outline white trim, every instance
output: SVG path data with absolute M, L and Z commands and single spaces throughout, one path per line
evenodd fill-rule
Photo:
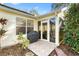
M 56 27 L 55 32 L 55 44 L 58 45 L 59 45 L 59 18 L 57 16 L 55 26 Z

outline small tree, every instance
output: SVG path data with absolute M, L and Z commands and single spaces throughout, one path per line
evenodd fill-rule
M 7 30 L 4 29 L 4 28 L 7 23 L 7 19 L 5 19 L 1 18 L 0 21 L 0 26 L 1 24 L 0 29 L 0 38 L 5 34 Z
M 30 11 L 30 13 L 34 15 L 35 16 L 39 15 L 37 10 L 34 8 L 33 7 Z
M 51 6 L 51 10 L 56 10 L 57 8 L 57 10 L 63 6 L 66 6 L 70 4 L 66 3 L 52 3 Z
M 79 4 L 70 4 L 70 6 L 68 10 L 65 15 L 65 22 L 64 20 L 65 24 L 64 30 L 65 32 L 65 38 L 64 41 L 65 39 L 65 44 L 67 44 L 71 46 L 75 51 L 79 52 Z

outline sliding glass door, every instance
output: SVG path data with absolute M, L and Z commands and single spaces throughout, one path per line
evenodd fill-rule
M 43 21 L 41 21 L 41 39 L 46 40 L 50 42 L 54 42 L 55 44 L 55 18 L 51 18 L 51 19 Z
M 42 32 L 43 39 L 47 40 L 47 22 L 43 22 L 42 24 L 42 28 L 43 34 Z
M 51 18 L 50 21 L 50 42 L 54 42 L 55 44 L 55 18 Z

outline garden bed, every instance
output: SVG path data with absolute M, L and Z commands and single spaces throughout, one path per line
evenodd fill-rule
M 0 50 L 0 56 L 25 56 L 26 53 L 31 51 L 27 49 L 24 50 L 24 48 L 23 50 L 20 44 L 19 44 L 9 47 L 1 49 Z
M 61 45 L 56 48 L 58 48 L 64 52 L 67 56 L 79 56 L 79 54 L 73 50 L 72 51 L 71 47 L 67 46 L 69 45 L 62 44 Z M 53 52 L 49 55 L 52 56 L 56 56 L 57 54 L 57 53 L 54 49 Z
M 79 54 L 72 49 L 70 49 L 72 48 L 67 45 L 63 44 L 62 44 L 57 48 L 59 48 L 66 54 L 68 55 L 66 56 L 79 56 Z

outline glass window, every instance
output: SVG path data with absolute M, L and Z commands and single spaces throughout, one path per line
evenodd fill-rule
M 17 17 L 16 20 L 16 33 L 18 36 L 19 32 L 20 32 L 24 34 L 26 33 L 26 23 L 24 19 L 22 18 Z
M 34 30 L 34 21 L 33 20 L 29 20 L 28 18 L 27 23 L 27 33 L 28 33 Z

